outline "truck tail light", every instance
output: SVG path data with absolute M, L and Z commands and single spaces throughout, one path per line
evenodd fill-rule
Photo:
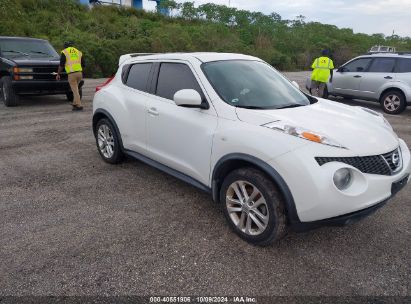
M 97 92 L 101 90 L 102 88 L 106 86 L 114 79 L 115 75 L 114 75 L 111 77 L 102 84 L 96 87 L 95 91 Z

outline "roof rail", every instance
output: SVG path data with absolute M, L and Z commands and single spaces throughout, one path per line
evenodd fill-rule
M 370 55 L 391 55 L 389 54 L 394 55 L 411 55 L 411 51 L 397 51 L 395 52 L 369 52 L 365 54 Z
M 157 53 L 131 53 L 129 54 L 121 55 L 119 59 L 119 65 L 120 65 L 126 61 L 130 59 L 135 57 L 146 56 L 153 55 Z

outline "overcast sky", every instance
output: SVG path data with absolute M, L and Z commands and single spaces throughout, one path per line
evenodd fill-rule
M 231 6 L 241 9 L 245 9 L 251 11 L 259 11 L 267 14 L 271 12 L 275 12 L 281 15 L 283 19 L 294 19 L 295 16 L 302 15 L 306 17 L 308 21 L 317 21 L 323 23 L 332 24 L 342 28 L 352 28 L 356 33 L 360 32 L 369 34 L 376 33 L 382 33 L 386 35 L 391 35 L 394 29 L 396 35 L 405 36 L 411 36 L 411 0 L 290 0 L 286 1 L 252 0 L 231 0 Z M 212 3 L 228 5 L 230 0 L 194 0 L 196 5 L 207 3 Z M 145 0 L 147 4 L 145 8 L 149 9 L 155 7 L 155 2 Z

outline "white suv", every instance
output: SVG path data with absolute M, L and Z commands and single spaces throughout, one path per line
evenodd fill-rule
M 352 107 L 321 99 L 316 99 L 303 93 L 272 67 L 258 58 L 236 54 L 206 53 L 189 54 L 125 55 L 121 57 L 118 71 L 114 77 L 99 89 L 94 98 L 93 111 L 93 128 L 99 153 L 106 162 L 117 163 L 126 155 L 138 159 L 210 193 L 214 201 L 221 204 L 229 224 L 239 236 L 254 244 L 265 245 L 281 238 L 289 228 L 300 231 L 323 225 L 343 225 L 363 217 L 380 207 L 409 181 L 411 167 L 409 150 L 405 142 L 398 138 L 382 115 L 362 107 Z

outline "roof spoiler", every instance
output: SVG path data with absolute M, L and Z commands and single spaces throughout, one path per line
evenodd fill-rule
M 144 56 L 153 55 L 156 53 L 131 53 L 129 54 L 121 55 L 119 59 L 119 66 L 126 61 L 132 58 L 137 57 Z

